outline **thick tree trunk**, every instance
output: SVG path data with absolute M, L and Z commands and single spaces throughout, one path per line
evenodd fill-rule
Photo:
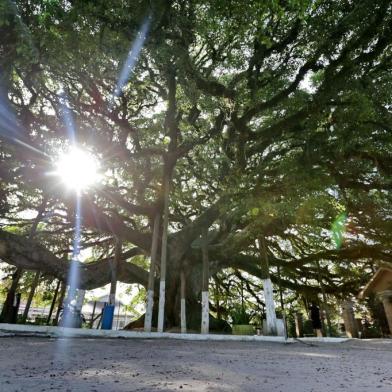
M 327 301 L 325 289 L 324 285 L 322 281 L 321 271 L 320 267 L 320 263 L 317 261 L 316 263 L 318 275 L 318 279 L 320 287 L 322 293 L 322 297 L 323 299 L 321 308 L 324 311 L 327 322 L 327 329 L 326 333 L 327 337 L 330 337 L 331 335 L 332 326 L 331 322 L 327 305 Z
M 2 313 L 0 317 L 0 321 L 2 318 L 7 319 L 14 318 L 9 316 L 5 313 L 8 311 L 14 312 L 14 307 L 13 305 L 18 284 L 20 279 L 23 274 L 23 269 L 18 268 L 15 275 L 14 275 L 10 290 L 7 294 L 6 302 L 3 307 Z M 45 195 L 32 224 L 29 234 L 29 240 L 32 240 L 36 233 L 38 225 L 41 220 L 44 213 L 47 202 L 47 198 Z M 26 306 L 23 316 L 23 322 L 25 322 L 35 291 L 39 281 L 39 272 L 37 272 L 33 282 Z
M 60 298 L 59 296 L 58 307 L 56 312 L 56 316 L 54 320 L 53 325 L 58 325 L 60 314 L 63 308 L 63 304 L 65 296 L 66 290 L 66 286 L 65 282 L 62 282 L 61 285 Z
M 56 302 L 60 287 L 62 281 L 58 280 L 57 284 L 52 301 L 46 324 L 49 325 L 50 325 L 51 320 L 53 312 Z
M 12 323 L 15 319 L 15 314 L 14 314 L 17 310 L 14 305 L 16 296 L 15 298 L 17 288 L 20 280 L 23 274 L 23 269 L 17 268 L 12 277 L 12 282 L 10 288 L 7 293 L 6 299 L 3 305 L 2 311 L 0 317 L 0 322 L 7 323 Z

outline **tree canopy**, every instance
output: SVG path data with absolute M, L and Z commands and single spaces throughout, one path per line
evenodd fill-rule
M 201 249 L 200 234 L 208 228 L 208 248 L 212 277 L 229 268 L 260 278 L 262 271 L 256 239 L 264 238 L 273 281 L 299 295 L 316 296 L 324 285 L 325 293 L 341 297 L 356 294 L 378 261 L 391 262 L 391 222 L 392 122 L 391 105 L 392 5 L 390 1 L 321 1 L 307 0 L 201 1 L 34 0 L 28 1 L 3 1 L 0 7 L 0 169 L 2 226 L 0 234 L 0 258 L 7 263 L 30 270 L 41 270 L 51 276 L 65 280 L 68 263 L 63 254 L 70 253 L 75 211 L 74 195 L 50 175 L 60 152 L 75 141 L 99 159 L 102 181 L 82 194 L 82 245 L 92 256 L 83 264 L 81 285 L 90 289 L 110 282 L 110 261 L 114 256 L 114 239 L 119 239 L 125 244 L 118 275 L 121 281 L 146 285 L 148 273 L 142 260 L 149 255 L 154 217 L 162 212 L 165 178 L 170 186 L 168 257 L 168 286 L 175 298 L 181 268 L 186 270 L 193 292 L 200 292 Z M 26 211 L 38 211 L 44 199 L 47 203 L 36 237 L 25 238 L 33 219 Z

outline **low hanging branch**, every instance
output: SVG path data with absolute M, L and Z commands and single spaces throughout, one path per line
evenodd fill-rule
M 52 276 L 62 281 L 66 281 L 69 268 L 70 262 L 64 259 L 58 257 L 41 245 L 34 241 L 25 237 L 13 234 L 0 230 L 0 259 L 7 263 L 23 269 L 36 271 L 41 270 L 44 274 Z M 88 290 L 103 286 L 111 282 L 112 275 L 110 266 L 113 261 L 113 257 L 92 263 L 84 264 L 78 262 L 78 270 L 80 274 L 80 288 Z M 141 268 L 131 263 L 123 262 L 127 259 L 143 252 L 139 248 L 134 248 L 124 253 L 121 262 L 118 266 L 117 276 L 119 281 L 130 284 L 135 283 L 141 284 L 147 287 L 148 279 L 148 272 Z

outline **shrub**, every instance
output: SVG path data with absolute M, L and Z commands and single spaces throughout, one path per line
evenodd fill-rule
M 237 306 L 232 309 L 230 314 L 234 325 L 240 325 L 249 324 L 250 322 L 251 316 L 248 314 L 243 306 Z

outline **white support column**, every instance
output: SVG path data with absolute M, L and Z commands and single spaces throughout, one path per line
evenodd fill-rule
M 81 312 L 82 309 L 85 296 L 86 290 L 80 289 L 77 292 L 75 308 L 76 310 Z
M 163 332 L 164 324 L 164 317 L 165 297 L 165 281 L 160 279 L 159 296 L 158 316 L 158 326 L 157 331 L 159 332 Z
M 269 335 L 277 335 L 277 326 L 276 311 L 275 304 L 273 296 L 273 288 L 272 283 L 270 278 L 262 280 L 265 300 L 266 315 L 267 333 Z
M 169 194 L 170 180 L 169 176 L 165 176 L 164 181 L 164 218 L 163 225 L 162 242 L 161 257 L 160 280 L 159 298 L 158 319 L 158 323 L 157 332 L 163 332 L 164 326 L 165 293 L 166 272 L 167 256 L 167 243 L 168 233 L 169 211 Z
M 147 332 L 151 332 L 152 324 L 153 305 L 154 297 L 154 290 L 148 290 L 147 293 L 147 297 L 146 308 L 144 324 L 144 331 Z
M 266 331 L 267 335 L 277 335 L 277 328 L 276 309 L 273 294 L 273 288 L 269 273 L 269 265 L 267 249 L 264 238 L 261 238 L 256 242 L 256 246 L 260 249 L 261 263 L 262 277 L 264 296 L 265 300 L 266 316 Z
M 185 298 L 181 298 L 181 333 L 187 333 L 186 316 L 186 302 Z
M 202 256 L 203 260 L 202 283 L 202 311 L 201 332 L 203 334 L 209 334 L 209 270 L 208 247 L 208 229 L 203 231 L 202 238 Z
M 209 295 L 208 291 L 203 291 L 202 294 L 202 314 L 201 333 L 204 334 L 208 334 L 209 332 Z
M 181 294 L 181 300 L 180 307 L 181 305 L 180 313 L 181 329 L 181 333 L 185 333 L 187 332 L 186 319 L 186 280 L 184 271 L 182 270 L 180 273 Z
M 161 214 L 157 213 L 154 220 L 153 235 L 151 247 L 151 256 L 149 276 L 148 286 L 146 307 L 144 327 L 144 332 L 151 332 L 152 323 L 154 296 L 155 272 L 157 254 L 159 234 L 160 215 Z

